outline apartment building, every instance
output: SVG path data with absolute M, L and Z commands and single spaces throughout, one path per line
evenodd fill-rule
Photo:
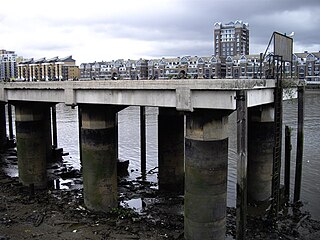
M 23 60 L 17 64 L 18 71 L 17 78 L 24 81 L 35 81 L 39 80 L 44 81 L 52 81 L 71 80 L 80 79 L 80 74 L 79 67 L 75 65 L 76 61 L 70 56 L 63 58 L 56 57 L 49 59 L 43 58 L 35 60 L 32 58 Z
M 305 79 L 308 81 L 320 81 L 320 51 L 318 52 L 310 52 L 305 51 L 304 53 L 294 53 L 293 56 L 292 72 L 297 78 L 301 79 Z M 286 69 L 288 72 L 291 66 L 287 64 Z
M 226 24 L 221 24 L 223 23 L 218 22 L 214 24 L 214 55 L 217 56 L 224 56 L 222 57 L 241 55 L 249 55 L 249 24 L 243 22 L 239 20 L 234 21 L 236 22 L 230 22 Z
M 17 76 L 17 65 L 16 60 L 17 56 L 14 51 L 8 51 L 3 49 L 1 50 L 0 51 L 0 81 L 8 81 L 16 78 Z

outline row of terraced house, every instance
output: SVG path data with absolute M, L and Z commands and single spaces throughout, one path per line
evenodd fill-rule
M 223 78 L 261 78 L 268 78 L 270 66 L 267 56 L 261 64 L 260 55 L 248 55 L 221 57 L 212 56 L 208 57 L 187 56 L 172 58 L 165 58 L 148 60 L 144 59 L 134 60 L 121 60 L 107 61 L 88 63 L 82 63 L 80 66 L 80 80 L 95 80 L 118 79 L 128 80 L 143 79 L 168 79 L 191 78 L 204 78 L 208 79 Z M 292 65 L 286 62 L 285 69 L 285 74 L 294 76 L 300 79 L 305 79 L 308 81 L 320 81 L 319 68 L 320 70 L 320 52 L 302 53 L 297 53 L 293 54 Z
M 64 80 L 94 80 L 117 79 L 161 79 L 184 78 L 254 78 L 267 78 L 269 66 L 267 57 L 260 65 L 260 55 L 242 55 L 223 57 L 212 56 L 208 57 L 187 56 L 172 58 L 128 60 L 123 60 L 107 61 L 88 63 L 82 63 L 79 67 L 75 65 L 75 60 L 70 56 L 63 58 L 37 59 L 17 60 L 18 58 L 13 51 L 9 51 L 1 50 L 0 57 L 0 80 L 5 81 L 16 79 L 27 81 L 41 80 L 45 81 Z M 287 75 L 292 75 L 300 79 L 305 79 L 308 81 L 320 81 L 320 52 L 293 53 L 293 64 L 286 63 L 285 70 Z

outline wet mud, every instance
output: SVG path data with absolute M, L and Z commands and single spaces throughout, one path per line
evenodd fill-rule
M 48 167 L 48 188 L 44 190 L 35 190 L 30 187 L 25 187 L 20 184 L 17 176 L 8 176 L 17 169 L 17 161 L 15 149 L 11 149 L 1 158 L 0 165 L 0 240 L 41 239 L 178 239 L 183 239 L 183 195 L 170 194 L 159 191 L 157 183 L 145 181 L 141 178 L 133 180 L 126 177 L 128 173 L 124 172 L 118 179 L 119 206 L 107 214 L 91 211 L 86 208 L 83 201 L 82 178 L 82 172 L 63 162 L 52 164 Z M 247 239 L 320 239 L 320 222 L 313 220 L 309 213 L 300 211 L 298 206 L 290 206 L 281 211 L 279 218 L 271 220 L 267 217 L 253 218 L 248 218 Z M 227 224 L 226 239 L 235 239 L 236 229 L 236 212 L 234 208 L 227 208 Z M 156 168 L 147 174 L 157 174 Z

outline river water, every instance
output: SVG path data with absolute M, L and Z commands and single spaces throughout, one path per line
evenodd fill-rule
M 305 107 L 305 119 L 304 154 L 301 199 L 304 204 L 304 209 L 310 211 L 313 217 L 320 220 L 320 134 L 320 91 L 314 90 L 306 90 Z M 129 170 L 130 174 L 129 178 L 134 179 L 140 176 L 140 121 L 139 107 L 129 107 L 118 113 L 119 135 L 119 159 L 126 160 L 130 160 Z M 80 163 L 79 156 L 78 113 L 77 108 L 73 109 L 62 104 L 57 104 L 58 145 L 70 154 L 63 159 L 75 168 L 80 169 Z M 235 206 L 236 172 L 236 116 L 234 112 L 229 118 L 229 153 L 228 176 L 228 195 L 227 202 L 228 206 Z M 158 153 L 157 148 L 158 144 L 157 139 L 157 120 L 158 108 L 146 107 L 147 159 L 147 171 L 157 167 L 157 159 Z M 290 199 L 294 198 L 293 197 L 296 147 L 297 121 L 297 100 L 284 101 L 284 115 L 283 124 L 292 127 L 292 143 L 293 145 L 291 163 L 291 186 Z M 147 180 L 157 182 L 157 175 L 154 170 L 152 174 L 147 174 Z

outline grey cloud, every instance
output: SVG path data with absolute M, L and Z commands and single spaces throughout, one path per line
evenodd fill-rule
M 68 51 L 72 46 L 71 44 L 65 43 L 54 42 L 50 42 L 42 41 L 44 42 L 34 43 L 30 43 L 24 47 L 28 49 L 28 51 L 48 51 L 55 52 Z
M 200 40 L 204 41 L 208 40 L 212 38 L 211 31 L 207 34 L 202 34 L 200 29 L 196 29 L 192 28 L 183 30 L 178 28 L 177 26 L 169 26 L 165 27 L 157 26 L 150 27 L 146 26 L 141 26 L 121 24 L 106 24 L 104 25 L 97 25 L 91 28 L 93 31 L 99 34 L 105 35 L 110 37 L 121 38 L 128 38 L 137 40 L 150 41 L 157 41 L 172 40 L 170 41 L 179 40 L 195 40 L 199 41 Z
M 315 45 L 319 43 L 320 33 L 318 30 L 320 23 L 320 4 L 319 0 L 244 0 L 240 1 L 228 0 L 175 0 L 166 10 L 152 9 L 147 12 L 140 12 L 138 11 L 125 14 L 120 14 L 111 17 L 108 12 L 103 16 L 94 17 L 74 15 L 70 14 L 66 19 L 47 19 L 49 25 L 62 28 L 68 34 L 72 34 L 72 28 L 77 27 L 85 27 L 94 34 L 101 35 L 106 38 L 119 38 L 146 41 L 153 43 L 156 47 L 152 53 L 145 53 L 153 56 L 181 55 L 207 55 L 212 53 L 213 45 L 213 25 L 216 21 L 225 23 L 239 19 L 249 23 L 250 27 L 250 41 L 257 45 L 264 45 L 266 46 L 273 31 L 279 31 L 283 33 L 297 32 L 294 37 L 295 43 L 301 46 Z M 298 21 L 285 16 L 291 12 L 302 12 L 298 17 L 301 24 L 294 24 Z M 68 48 L 68 46 L 58 45 L 50 45 L 49 49 L 59 49 Z M 305 18 L 304 13 L 312 14 L 311 20 Z M 254 48 L 251 53 L 256 53 Z M 304 22 L 307 20 L 312 22 Z M 306 27 L 308 23 L 310 26 Z
M 284 33 L 296 32 L 294 39 L 297 44 L 316 44 L 319 42 L 320 34 L 317 29 L 320 23 L 320 4 L 318 0 L 305 1 L 295 0 L 283 0 L 279 1 L 263 0 L 254 0 L 236 1 L 224 0 L 216 1 L 208 0 L 198 1 L 183 1 L 185 10 L 172 15 L 165 15 L 161 12 L 154 12 L 152 15 L 148 14 L 141 18 L 137 17 L 120 17 L 113 19 L 106 19 L 110 25 L 115 24 L 110 34 L 119 37 L 138 39 L 150 41 L 177 40 L 212 41 L 213 22 L 219 21 L 224 23 L 239 19 L 249 23 L 251 41 L 260 44 L 267 44 L 273 31 L 278 31 Z M 291 12 L 301 12 L 298 19 L 290 19 L 290 15 L 285 16 Z M 312 14 L 312 22 L 307 23 L 304 14 Z M 294 24 L 299 21 L 301 24 Z M 306 28 L 307 24 L 312 25 Z M 198 48 L 197 51 L 204 51 Z M 163 49 L 164 53 L 167 50 Z M 99 19 L 103 22 L 105 20 Z M 182 3 L 182 1 L 177 2 Z

